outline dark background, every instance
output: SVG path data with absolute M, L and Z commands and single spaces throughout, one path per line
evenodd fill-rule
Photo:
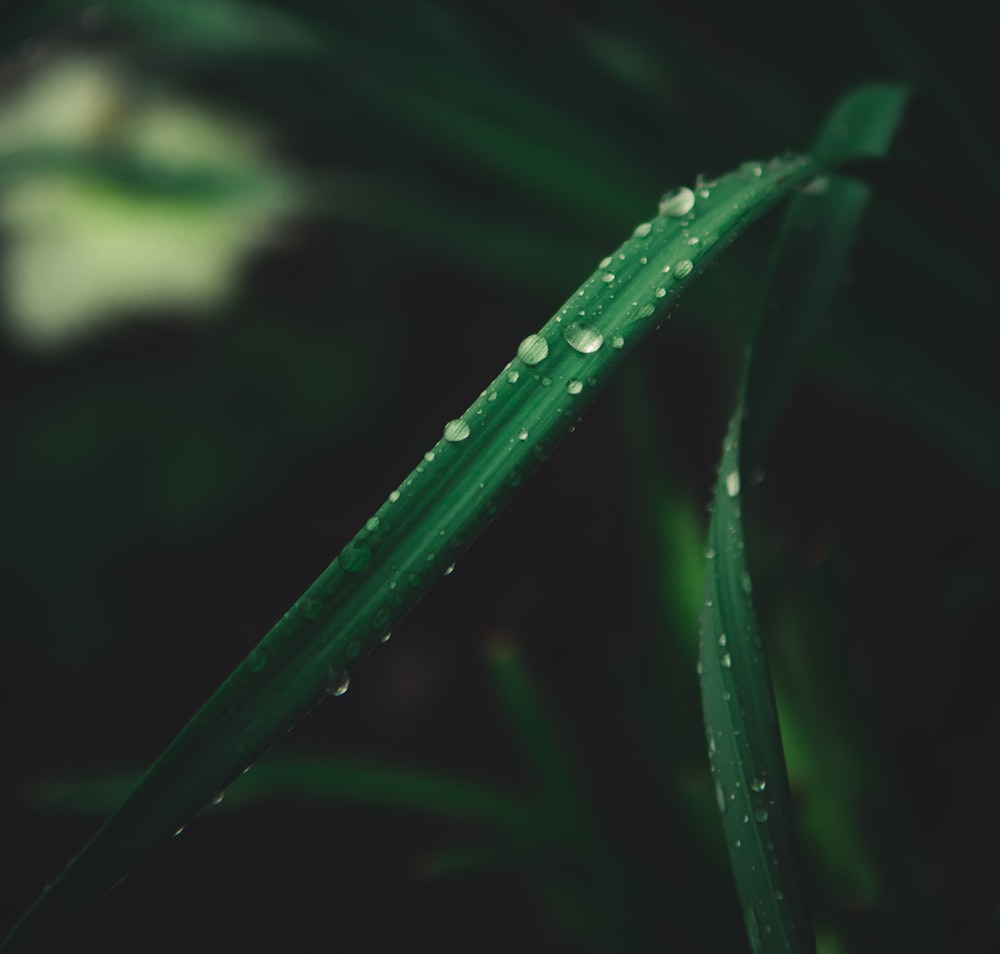
M 801 762 L 806 864 L 823 950 L 990 950 L 1000 942 L 989 780 L 998 724 L 994 672 L 998 585 L 996 236 L 995 31 L 973 9 L 857 3 L 803 13 L 798 5 L 516 4 L 284 4 L 322 48 L 281 50 L 267 27 L 217 28 L 154 4 L 112 4 L 84 30 L 73 9 L 4 18 L 5 95 L 68 49 L 112 54 L 188 96 L 249 114 L 272 132 L 282 159 L 323 188 L 246 267 L 238 296 L 213 321 L 185 322 L 166 309 L 49 353 L 0 344 L 1 707 L 6 771 L 0 789 L 1 922 L 5 930 L 95 829 L 102 815 L 45 803 L 45 786 L 146 766 L 494 375 L 670 186 L 808 143 L 838 96 L 865 80 L 910 81 L 916 94 L 896 152 L 904 167 L 874 202 L 827 334 L 770 448 L 763 481 L 748 498 L 748 538 L 765 638 L 774 640 L 776 675 L 812 751 L 851 768 L 852 823 L 867 847 L 865 862 L 837 864 L 839 829 L 824 823 L 823 779 Z M 534 780 L 490 684 L 483 648 L 500 633 L 514 641 L 560 729 L 608 841 L 641 872 L 643 929 L 659 950 L 744 950 L 740 913 L 716 842 L 688 829 L 659 748 L 691 754 L 690 790 L 711 804 L 691 648 L 698 626 L 664 636 L 663 600 L 699 599 L 662 578 L 652 483 L 703 528 L 726 417 L 778 219 L 771 217 L 731 250 L 450 575 L 353 677 L 350 692 L 316 709 L 274 754 L 347 756 L 462 775 L 527 795 Z M 55 941 L 119 951 L 212 947 L 483 950 L 571 951 L 592 949 L 549 897 L 532 889 L 530 857 L 449 877 L 429 876 L 439 849 L 492 843 L 477 827 L 288 793 L 200 818 Z M 656 452 L 641 454 L 627 427 L 639 389 Z M 668 694 L 682 719 L 659 724 L 635 700 Z M 660 683 L 658 638 L 676 642 L 679 665 Z

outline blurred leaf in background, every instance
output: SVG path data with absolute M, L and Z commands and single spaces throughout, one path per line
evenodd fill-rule
M 302 202 L 292 175 L 265 159 L 259 134 L 190 100 L 150 88 L 150 82 L 106 57 L 65 55 L 39 65 L 20 90 L 8 95 L 0 108 L 0 224 L 6 235 L 3 281 L 9 334 L 26 347 L 53 348 L 97 333 L 110 322 L 168 309 L 177 316 L 214 316 L 236 293 L 246 255 L 269 236 L 280 216 L 289 216 Z

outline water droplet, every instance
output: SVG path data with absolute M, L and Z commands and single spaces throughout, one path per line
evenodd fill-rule
M 657 287 L 654 293 L 656 298 L 661 299 L 666 296 L 666 288 L 661 286 L 662 287 Z
M 380 520 L 378 516 L 373 516 L 365 523 L 365 529 L 370 532 L 374 532 L 378 530 L 380 525 Z M 429 460 L 433 460 L 434 456 L 432 451 L 427 453 L 431 456 L 425 455 Z
M 322 605 L 321 601 L 313 597 L 306 597 L 302 603 L 302 615 L 307 619 L 315 619 L 322 613 Z
M 763 170 L 762 164 L 758 161 L 751 160 L 741 164 L 739 168 L 739 173 L 745 177 L 761 177 Z
M 392 614 L 391 608 L 387 606 L 382 606 L 374 612 L 372 619 L 371 624 L 374 629 L 380 629 L 385 626 Z
M 224 791 L 219 791 L 210 801 L 210 806 L 218 806 L 223 802 L 225 793 Z
M 759 823 L 763 823 L 768 821 L 769 816 L 767 808 L 762 807 L 755 810 L 754 814 L 755 820 Z
M 420 587 L 423 581 L 422 577 L 416 573 L 409 573 L 407 576 L 407 582 L 410 587 L 415 589 Z
M 173 837 L 179 837 L 183 832 L 185 827 L 186 826 L 182 825 L 176 829 L 173 833 Z
M 720 814 L 724 814 L 726 810 L 726 802 L 724 793 L 720 783 L 716 780 L 715 789 L 716 801 Z
M 684 186 L 680 186 L 664 194 L 659 201 L 659 213 L 678 218 L 687 214 L 693 207 L 695 203 L 695 196 L 692 190 Z
M 247 657 L 245 663 L 248 669 L 252 672 L 259 672 L 264 669 L 267 663 L 267 656 L 265 651 L 261 647 L 256 647 Z
M 678 279 L 682 279 L 688 276 L 693 270 L 693 264 L 691 260 L 687 259 L 682 259 L 675 263 L 674 273 Z
M 613 259 L 612 256 L 608 256 L 601 260 L 598 267 L 601 269 L 607 268 L 611 263 Z
M 518 434 L 518 439 L 522 441 L 527 440 L 528 436 L 528 431 L 523 427 Z
M 519 379 L 519 372 L 515 370 L 510 370 L 507 375 L 507 381 L 512 384 L 516 383 Z
M 741 587 L 744 593 L 748 595 L 752 594 L 752 581 L 749 574 L 745 569 L 741 573 Z
M 606 272 L 602 277 L 602 281 L 606 283 L 610 283 L 614 281 L 616 277 L 614 273 L 610 272 Z
M 625 341 L 622 335 L 614 335 L 610 341 L 611 347 L 617 350 L 623 348 Z
M 731 657 L 729 653 L 725 653 L 721 658 L 721 665 L 725 668 L 729 669 L 732 665 Z
M 576 395 L 582 392 L 583 388 L 583 383 L 575 379 L 570 379 L 567 383 L 566 388 L 569 394 Z
M 380 639 L 380 643 L 384 644 L 390 641 L 392 634 L 391 632 L 386 632 Z
M 722 633 L 718 638 L 718 642 L 719 646 L 724 648 L 727 644 L 727 638 L 725 633 Z
M 740 480 L 740 476 L 738 470 L 734 470 L 726 476 L 725 481 L 726 489 L 728 496 L 735 497 L 739 495 L 741 487 Z
M 534 334 L 526 337 L 520 344 L 517 351 L 517 355 L 526 365 L 531 366 L 537 365 L 548 356 L 548 342 L 542 335 Z
M 670 265 L 666 265 L 661 269 L 662 273 L 667 274 L 671 272 L 671 267 Z
M 390 503 L 396 503 L 400 498 L 400 492 L 397 490 L 393 490 L 390 494 L 388 499 Z
M 704 555 L 708 559 L 714 559 L 717 555 L 715 549 L 710 547 L 706 550 Z M 707 601 L 706 605 L 710 606 L 712 601 Z
M 587 354 L 595 352 L 600 349 L 604 341 L 603 335 L 591 326 L 584 323 L 573 323 L 563 328 L 563 335 L 568 344 L 576 351 Z
M 784 895 L 783 890 L 777 889 L 774 892 L 774 896 L 775 900 L 780 902 L 784 900 Z
M 734 842 L 734 847 L 738 849 L 741 848 L 741 844 L 742 844 L 740 839 L 736 839 Z
M 424 460 L 429 463 L 433 462 L 436 458 L 435 452 L 431 450 L 432 451 L 427 451 L 424 455 Z
M 548 377 L 543 377 L 540 382 L 543 387 L 549 387 L 552 383 L 552 379 Z
M 448 422 L 445 426 L 443 436 L 446 441 L 454 443 L 462 441 L 466 439 L 470 436 L 470 429 L 468 424 L 464 421 L 460 419 L 455 419 Z
M 700 244 L 700 238 L 696 236 L 692 236 L 687 239 L 687 244 L 690 246 L 696 246 Z
M 647 237 L 650 233 L 652 229 L 651 223 L 645 222 L 637 226 L 633 232 L 634 237 L 643 238 Z
M 364 571 L 370 561 L 371 551 L 366 545 L 352 541 L 346 545 L 339 555 L 338 559 L 343 571 L 350 573 L 359 573 Z
M 654 313 L 656 307 L 651 303 L 647 303 L 639 309 L 636 315 L 636 319 L 643 319 L 648 317 Z
M 337 697 L 344 695 L 347 691 L 349 687 L 350 679 L 349 675 L 346 671 L 333 669 L 335 668 L 329 666 L 328 670 L 325 691 L 329 695 Z
M 451 575 L 454 571 L 455 567 L 455 563 L 453 562 L 444 570 L 443 576 L 447 576 Z
M 751 778 L 750 785 L 751 789 L 755 792 L 763 792 L 766 788 L 766 778 L 762 775 L 760 776 L 754 776 Z

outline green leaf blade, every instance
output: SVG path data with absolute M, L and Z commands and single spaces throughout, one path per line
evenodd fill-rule
M 868 189 L 851 181 L 828 189 L 820 196 L 799 196 L 789 211 L 780 242 L 767 317 L 755 339 L 738 406 L 724 444 L 709 530 L 708 567 L 699 656 L 704 720 L 717 797 L 748 936 L 754 952 L 808 952 L 816 948 L 798 861 L 790 793 L 771 676 L 754 609 L 743 533 L 741 499 L 747 476 L 780 412 L 808 348 L 822 324 L 864 211 Z M 834 110 L 817 142 L 818 157 L 832 161 L 851 155 L 876 155 L 887 150 L 908 94 L 899 86 L 870 86 L 849 95 Z
M 765 163 L 752 162 L 710 184 L 683 191 L 605 260 L 539 333 L 526 337 L 509 363 L 464 414 L 443 426 L 443 436 L 348 545 L 187 724 L 119 809 L 15 927 L 0 949 L 9 950 L 113 886 L 158 844 L 177 831 L 326 696 L 343 690 L 349 673 L 418 602 L 576 423 L 623 357 L 657 326 L 674 302 L 740 233 L 790 192 L 824 171 L 821 165 L 805 157 L 780 157 Z

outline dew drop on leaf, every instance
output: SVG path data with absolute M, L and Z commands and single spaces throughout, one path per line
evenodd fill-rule
M 563 335 L 568 344 L 575 350 L 581 353 L 587 354 L 595 352 L 600 349 L 603 344 L 603 335 L 591 326 L 584 323 L 573 323 L 563 328 Z
M 695 194 L 689 187 L 680 186 L 664 194 L 661 198 L 659 204 L 659 213 L 673 217 L 681 217 L 687 214 L 693 207 L 695 203 Z
M 572 379 L 567 382 L 566 389 L 569 394 L 576 395 L 582 392 L 583 388 L 583 384 L 578 380 Z
M 542 335 L 533 334 L 526 337 L 520 344 L 517 351 L 517 355 L 526 365 L 533 366 L 538 364 L 548 356 L 548 343 Z
M 636 227 L 633 233 L 634 237 L 643 238 L 647 237 L 650 233 L 652 229 L 652 225 L 648 222 L 644 222 Z
M 443 436 L 446 441 L 453 443 L 462 441 L 466 439 L 470 436 L 470 429 L 467 423 L 460 419 L 455 419 L 448 422 L 445 426 Z
M 327 694 L 337 697 L 344 695 L 347 691 L 349 687 L 350 679 L 349 675 L 346 671 L 334 669 L 332 666 L 328 668 L 325 690 Z
M 350 573 L 359 573 L 364 571 L 368 564 L 372 553 L 369 548 L 363 544 L 352 541 L 346 545 L 339 555 L 338 559 L 343 571 Z
M 258 647 L 251 652 L 246 659 L 246 666 L 252 672 L 259 672 L 264 669 L 267 663 L 267 657 L 266 653 L 262 648 Z
M 763 792 L 766 788 L 766 779 L 762 776 L 754 776 L 751 778 L 750 785 L 751 789 L 755 792 Z
M 734 470 L 726 476 L 725 482 L 727 494 L 731 497 L 735 497 L 739 495 L 741 487 L 739 472 Z
M 693 264 L 691 260 L 687 259 L 681 259 L 674 265 L 674 273 L 678 279 L 682 279 L 688 276 L 693 270 Z

